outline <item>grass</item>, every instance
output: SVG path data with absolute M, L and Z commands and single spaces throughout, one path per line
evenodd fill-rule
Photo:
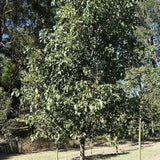
M 127 143 L 119 146 L 119 154 L 116 154 L 115 152 L 115 148 L 113 147 L 109 147 L 105 145 L 103 145 L 95 146 L 92 151 L 93 154 L 91 156 L 91 151 L 92 150 L 88 149 L 86 151 L 87 160 L 138 160 L 138 145 L 136 144 Z M 48 151 L 46 152 L 32 153 L 28 154 L 14 155 L 0 155 L 0 160 L 55 160 L 56 152 L 54 151 Z M 150 141 L 146 142 L 142 145 L 142 160 L 160 160 L 160 142 L 148 142 Z M 71 149 L 73 150 L 64 151 L 60 151 L 59 154 L 59 159 L 62 160 L 78 160 L 79 158 L 79 151 L 76 149 Z

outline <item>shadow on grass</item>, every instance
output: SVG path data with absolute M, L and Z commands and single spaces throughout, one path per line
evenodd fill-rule
M 117 153 L 109 154 L 100 154 L 89 156 L 86 157 L 86 160 L 100 160 L 107 159 L 121 155 L 129 154 L 129 152 L 122 152 L 124 153 L 115 154 Z M 76 157 L 71 160 L 79 160 L 79 157 Z
M 0 153 L 0 160 L 7 160 L 11 158 L 13 156 L 27 155 L 27 153 Z M 29 152 L 29 154 L 30 154 L 30 153 Z
M 110 146 L 105 142 L 101 142 L 97 143 L 94 143 L 94 146 L 100 146 L 98 147 L 102 146 L 100 147 L 106 146 Z
M 156 138 L 151 138 L 146 141 L 153 142 L 160 142 L 160 138 L 158 137 Z
M 10 159 L 8 158 L 12 155 L 10 154 L 6 154 L 0 153 L 0 160 L 5 160 Z

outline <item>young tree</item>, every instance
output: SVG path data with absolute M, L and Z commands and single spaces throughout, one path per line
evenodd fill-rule
M 112 130 L 113 121 L 117 121 L 118 114 L 122 109 L 118 107 L 118 103 L 121 99 L 121 89 L 116 85 L 117 81 L 124 78 L 126 66 L 134 64 L 132 61 L 136 54 L 137 53 L 133 52 L 135 45 L 135 38 L 133 32 L 137 24 L 137 18 L 135 15 L 135 8 L 137 1 L 130 0 L 126 1 L 112 0 L 105 1 L 101 0 L 89 1 L 79 0 L 67 1 L 53 1 L 53 4 L 58 6 L 57 13 L 57 22 L 54 28 L 54 33 L 49 30 L 45 30 L 42 32 L 41 39 L 45 44 L 44 50 L 36 50 L 31 49 L 32 56 L 30 58 L 29 56 L 28 71 L 23 81 L 23 104 L 26 100 L 30 105 L 35 106 L 37 110 L 34 115 L 29 118 L 34 123 L 43 122 L 45 116 L 45 129 L 41 127 L 35 127 L 38 136 L 37 130 L 40 128 L 44 132 L 50 133 L 51 128 L 54 131 L 51 135 L 53 140 L 62 135 L 71 138 L 75 138 L 79 140 L 80 144 L 80 159 L 85 160 L 85 142 L 86 138 L 90 138 L 96 135 L 100 135 L 106 132 Z

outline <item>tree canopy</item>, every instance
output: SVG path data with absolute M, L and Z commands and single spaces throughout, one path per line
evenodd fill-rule
M 86 139 L 92 139 L 96 136 L 107 134 L 113 136 L 126 137 L 133 136 L 138 130 L 137 123 L 142 121 L 149 135 L 159 124 L 158 120 L 159 116 L 159 12 L 159 0 L 144 1 L 130 0 L 118 1 L 120 0 L 68 0 L 9 0 L 0 0 L 0 89 L 0 94 L 3 98 L 0 102 L 0 106 L 6 107 L 8 111 L 8 119 L 16 118 L 21 116 L 26 118 L 26 122 L 34 129 L 33 139 L 41 137 L 51 139 L 57 144 L 66 142 L 71 139 L 78 139 L 80 143 L 80 154 L 81 160 L 85 159 L 84 148 Z
M 82 146 L 81 158 L 84 159 L 84 143 L 86 138 L 90 138 L 95 135 L 99 135 L 103 134 L 108 130 L 112 130 L 112 123 L 118 119 L 114 117 L 118 109 L 120 115 L 121 107 L 117 108 L 118 101 L 120 104 L 122 91 L 117 85 L 117 82 L 124 77 L 126 66 L 134 64 L 133 60 L 137 53 L 133 51 L 136 46 L 136 39 L 134 32 L 138 23 L 138 19 L 135 15 L 135 9 L 138 1 L 126 1 L 122 2 L 116 1 L 63 1 L 64 2 L 56 1 L 54 5 L 58 5 L 56 12 L 56 24 L 51 31 L 47 29 L 43 29 L 40 39 L 45 45 L 44 50 L 37 50 L 31 49 L 32 54 L 28 64 L 29 70 L 23 82 L 23 89 L 24 99 L 37 108 L 37 110 L 35 114 L 28 119 L 33 120 L 34 124 L 38 121 L 44 122 L 44 118 L 42 115 L 49 117 L 47 123 L 51 123 L 51 128 L 56 125 L 56 130 L 52 130 L 55 140 L 65 133 L 67 134 L 68 138 L 79 138 L 81 148 Z

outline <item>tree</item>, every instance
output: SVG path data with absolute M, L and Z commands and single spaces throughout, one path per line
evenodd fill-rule
M 43 1 L 37 0 L 32 1 L 28 0 L 0 0 L 0 55 L 1 59 L 0 64 L 1 62 L 0 79 L 0 86 L 8 93 L 7 95 L 13 100 L 8 109 L 8 118 L 13 118 L 19 114 L 20 108 L 20 103 L 19 98 L 11 93 L 16 89 L 20 89 L 21 85 L 20 77 L 23 70 L 26 70 L 26 63 L 27 61 L 26 56 L 27 56 L 25 51 L 24 53 L 24 49 L 26 45 L 31 46 L 35 46 L 33 47 L 37 48 L 44 45 L 39 42 L 39 35 L 43 27 L 51 28 L 55 22 L 54 17 L 55 8 L 50 6 L 51 0 L 47 0 Z
M 118 120 L 114 116 L 122 110 L 117 105 L 121 98 L 120 96 L 121 90 L 116 84 L 119 80 L 124 78 L 126 65 L 132 65 L 132 61 L 136 53 L 133 51 L 135 47 L 134 43 L 135 39 L 133 32 L 137 24 L 137 18 L 135 15 L 135 7 L 137 3 L 136 1 L 122 1 L 122 2 L 110 0 L 106 1 L 101 0 L 93 1 L 74 1 L 53 1 L 53 4 L 58 6 L 57 13 L 57 22 L 54 28 L 54 32 L 49 30 L 43 30 L 41 37 L 41 39 L 45 44 L 44 50 L 29 49 L 32 54 L 29 58 L 28 71 L 23 81 L 23 87 L 22 94 L 24 95 L 23 100 L 23 104 L 27 101 L 30 105 L 35 106 L 37 110 L 34 115 L 30 117 L 31 123 L 43 122 L 46 128 L 40 127 L 35 126 L 36 132 L 35 136 L 38 136 L 38 127 L 45 136 L 49 133 L 53 140 L 58 140 L 61 135 L 71 138 L 75 138 L 79 140 L 80 144 L 80 159 L 84 160 L 85 158 L 84 150 L 86 138 L 90 138 L 94 136 L 103 134 L 108 130 L 112 131 L 112 122 Z
M 153 1 L 148 1 L 140 2 L 139 5 L 137 13 L 138 17 L 139 17 L 141 26 L 138 27 L 136 33 L 138 42 L 141 46 L 137 49 L 139 53 L 139 60 L 136 67 L 134 68 L 130 68 L 125 79 L 130 81 L 126 84 L 127 88 L 130 88 L 129 95 L 129 97 L 136 98 L 138 99 L 135 101 L 137 104 L 137 110 L 139 113 L 138 120 L 139 118 L 139 159 L 141 159 L 141 134 L 142 122 L 144 122 L 147 126 L 151 125 L 153 130 L 153 118 L 156 123 L 156 118 L 159 118 L 159 88 L 159 63 L 158 65 L 159 57 L 158 53 L 159 43 L 158 45 L 159 37 L 159 6 L 160 2 L 156 0 L 151 0 Z M 136 112 L 132 112 L 133 114 Z M 149 126 L 148 129 L 150 129 Z M 157 110 L 156 112 L 154 111 Z
M 129 81 L 130 82 L 126 83 L 127 88 L 130 88 L 129 96 L 137 97 L 137 108 L 136 106 L 139 115 L 137 115 L 137 112 L 133 112 L 133 109 L 131 113 L 136 115 L 136 120 L 138 117 L 139 121 L 139 144 L 141 148 L 141 134 L 142 122 L 146 122 L 144 123 L 148 125 L 148 130 L 150 129 L 149 124 L 151 125 L 151 122 L 153 122 L 153 120 L 159 119 L 159 95 L 159 82 L 160 78 L 158 74 L 159 68 L 153 68 L 153 66 L 149 64 L 148 65 L 142 66 L 138 68 L 130 70 L 128 73 L 127 78 Z

